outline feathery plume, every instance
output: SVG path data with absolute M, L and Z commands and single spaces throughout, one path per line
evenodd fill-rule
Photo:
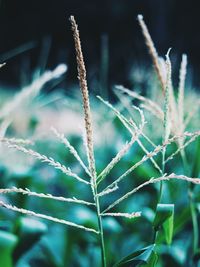
M 184 126 L 185 128 L 184 121 L 184 97 L 185 83 L 187 68 L 187 55 L 183 54 L 182 57 L 181 65 L 180 69 L 179 78 L 178 98 L 178 110 L 179 126 L 179 131 L 180 133 L 184 132 Z M 182 146 L 184 141 L 185 140 L 180 140 L 179 145 L 180 146 Z
M 161 85 L 161 87 L 164 94 L 165 86 L 165 82 L 162 71 L 160 66 L 158 54 L 155 47 L 152 39 L 149 32 L 147 27 L 143 19 L 143 17 L 142 15 L 138 15 L 138 21 L 145 39 L 145 43 L 146 43 L 148 50 L 153 62 L 154 67 Z
M 74 18 L 74 16 L 71 16 L 70 19 L 73 35 L 76 53 L 77 66 L 79 83 L 80 83 L 80 87 L 82 94 L 83 101 L 84 115 L 85 122 L 87 150 L 88 159 L 90 174 L 91 172 L 93 182 L 93 186 L 95 186 L 96 175 L 96 171 L 94 155 L 93 141 L 93 137 L 92 124 L 90 106 L 88 88 L 87 84 L 86 75 L 86 70 L 82 51 L 80 39 L 79 34 L 78 27 Z
M 182 58 L 180 70 L 179 77 L 179 86 L 178 93 L 179 91 L 178 98 L 178 108 L 180 119 L 183 120 L 184 100 L 184 95 L 185 83 L 187 68 L 187 55 L 183 53 Z
M 164 141 L 165 141 L 169 138 L 171 126 L 170 123 L 169 111 L 170 99 L 170 93 L 169 93 L 171 85 L 171 62 L 169 57 L 169 53 L 171 49 L 169 49 L 166 55 L 166 63 L 167 75 L 167 79 L 165 91 L 165 95 L 164 112 Z
M 25 103 L 28 103 L 34 98 L 38 95 L 41 89 L 47 82 L 51 80 L 59 77 L 67 71 L 67 66 L 64 64 L 60 64 L 60 65 L 56 67 L 53 71 L 47 71 L 40 77 L 38 79 L 34 80 L 32 84 L 24 88 L 23 90 L 16 94 L 14 98 L 6 103 L 1 109 L 0 112 L 0 118 L 3 118 L 9 116 L 19 108 L 23 106 L 24 106 Z

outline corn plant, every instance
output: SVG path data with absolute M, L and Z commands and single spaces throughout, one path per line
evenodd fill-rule
M 178 180 L 198 185 L 200 181 L 198 178 L 188 176 L 187 174 L 178 174 L 166 171 L 165 164 L 175 156 L 179 152 L 184 153 L 184 149 L 188 144 L 192 142 L 200 135 L 200 131 L 191 132 L 185 131 L 183 113 L 184 84 L 186 63 L 186 57 L 183 56 L 180 79 L 178 106 L 178 114 L 174 110 L 176 108 L 171 83 L 171 63 L 168 51 L 164 65 L 165 74 L 162 73 L 156 50 L 151 40 L 146 26 L 141 16 L 138 17 L 148 46 L 153 59 L 154 65 L 159 78 L 164 96 L 164 103 L 162 107 L 156 103 L 122 87 L 117 87 L 122 91 L 144 102 L 148 109 L 154 113 L 159 115 L 163 125 L 163 135 L 161 144 L 155 144 L 147 134 L 145 134 L 146 121 L 144 113 L 142 109 L 136 106 L 130 106 L 131 111 L 136 112 L 139 119 L 138 123 L 133 116 L 130 118 L 126 116 L 113 105 L 99 96 L 98 99 L 118 118 L 122 125 L 129 135 L 129 139 L 118 152 L 100 172 L 97 172 L 96 160 L 98 156 L 94 152 L 93 130 L 92 117 L 86 74 L 86 70 L 82 51 L 78 28 L 75 20 L 72 15 L 70 18 L 75 46 L 78 76 L 82 97 L 84 119 L 85 133 L 84 143 L 85 147 L 85 157 L 87 160 L 81 158 L 77 150 L 69 141 L 65 136 L 56 129 L 52 128 L 53 132 L 60 142 L 64 145 L 77 161 L 85 173 L 83 178 L 66 166 L 57 161 L 53 158 L 42 154 L 28 147 L 30 141 L 2 137 L 1 142 L 8 147 L 24 153 L 36 159 L 49 165 L 65 174 L 66 176 L 74 179 L 74 183 L 79 183 L 90 189 L 92 197 L 92 201 L 81 198 L 81 194 L 78 196 L 66 198 L 62 196 L 56 196 L 43 192 L 41 193 L 32 191 L 27 188 L 16 188 L 18 187 L 0 189 L 1 194 L 17 193 L 35 197 L 48 199 L 76 205 L 86 205 L 95 211 L 98 224 L 97 228 L 90 227 L 67 220 L 39 213 L 0 201 L 0 206 L 13 211 L 66 225 L 72 227 L 89 232 L 97 237 L 101 251 L 101 262 L 103 267 L 105 267 L 109 264 L 106 259 L 106 249 L 103 223 L 104 217 L 110 216 L 117 217 L 122 217 L 132 220 L 142 216 L 142 212 L 137 210 L 133 210 L 129 212 L 116 208 L 119 204 L 137 192 L 145 187 L 153 184 L 160 183 L 160 192 L 158 195 L 158 203 L 155 217 L 153 223 L 153 228 L 155 233 L 153 242 L 149 246 L 132 253 L 115 264 L 115 266 L 138 266 L 138 264 L 147 264 L 154 267 L 157 261 L 156 248 L 156 236 L 162 226 L 165 232 L 166 240 L 170 245 L 172 240 L 173 230 L 173 225 L 174 205 L 161 202 L 163 190 L 162 185 L 164 181 Z M 109 204 L 110 195 L 116 193 L 121 187 L 122 181 L 128 180 L 136 168 L 149 161 L 159 174 L 157 177 L 152 177 L 134 188 L 130 188 L 129 192 L 123 192 L 122 196 L 118 197 Z M 143 157 L 124 172 L 120 174 L 120 162 L 135 144 L 143 150 Z M 167 149 L 172 143 L 178 143 L 178 150 L 167 155 Z M 114 178 L 111 176 L 113 168 L 119 168 L 119 176 Z M 161 163 L 156 159 L 161 154 Z
M 142 96 L 136 92 L 134 92 L 122 86 L 117 86 L 117 88 L 120 92 L 140 101 L 142 107 L 160 120 L 164 125 L 165 138 L 171 134 L 181 135 L 187 130 L 188 126 L 192 121 L 199 110 L 199 103 L 198 94 L 192 109 L 189 105 L 187 108 L 185 101 L 185 83 L 187 71 L 187 55 L 183 53 L 179 74 L 179 81 L 177 97 L 176 100 L 171 74 L 171 63 L 167 55 L 167 65 L 165 66 L 163 58 L 159 56 L 147 27 L 145 23 L 142 15 L 138 15 L 138 21 L 142 31 L 149 54 L 152 60 L 153 64 L 161 89 L 162 90 L 157 89 L 157 95 L 159 95 L 161 90 L 164 100 L 164 111 L 162 108 L 163 102 L 160 103 L 148 98 Z M 170 162 L 177 154 L 181 154 L 185 174 L 191 175 L 191 169 L 189 165 L 185 151 L 185 148 L 194 140 L 192 139 L 187 141 L 183 138 L 177 140 L 177 150 L 172 153 L 169 157 L 165 158 L 165 149 L 163 152 L 163 157 L 162 168 L 164 171 L 166 163 Z M 193 254 L 195 255 L 198 250 L 198 225 L 193 192 L 192 188 L 188 185 L 188 191 L 193 227 Z M 162 192 L 162 183 L 161 185 L 160 195 Z M 159 97 L 156 99 L 163 99 Z

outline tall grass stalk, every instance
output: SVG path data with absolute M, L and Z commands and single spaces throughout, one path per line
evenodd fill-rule
M 184 122 L 184 94 L 187 63 L 187 55 L 183 54 L 181 64 L 179 75 L 179 80 L 178 97 L 177 106 L 175 99 L 173 90 L 171 77 L 169 75 L 171 71 L 171 64 L 168 56 L 166 62 L 167 77 L 166 88 L 165 86 L 163 77 L 160 66 L 157 52 L 142 15 L 138 15 L 138 20 L 142 30 L 148 50 L 151 56 L 153 63 L 155 69 L 162 86 L 162 88 L 168 89 L 168 91 L 164 89 L 165 97 L 164 122 L 165 133 L 166 135 L 166 123 L 167 113 L 169 113 L 166 109 L 166 103 L 171 111 L 170 117 L 171 123 L 173 127 L 172 130 L 176 133 L 182 134 L 184 132 L 188 122 L 194 114 L 197 109 L 197 104 L 186 120 Z M 197 218 L 196 210 L 194 201 L 193 190 L 192 186 L 188 184 L 188 194 L 193 227 L 193 254 L 195 254 L 198 249 L 199 238 L 199 234 Z M 178 147 L 177 151 L 172 154 L 166 161 L 165 158 L 165 150 L 163 150 L 162 171 L 164 174 L 165 170 L 165 165 L 167 161 L 173 158 L 176 154 L 180 153 L 182 159 L 184 171 L 185 175 L 190 175 L 189 170 L 189 164 L 188 164 L 185 152 L 185 147 L 189 144 L 191 140 L 185 143 L 183 138 L 178 140 Z M 156 115 L 159 114 L 148 105 L 147 109 Z M 161 181 L 160 189 L 159 202 L 162 194 L 162 183 Z
M 140 15 L 138 15 L 138 21 L 145 39 L 145 42 L 148 48 L 149 53 L 152 59 L 154 67 L 161 85 L 161 87 L 164 94 L 165 86 L 165 82 L 160 65 L 159 60 L 158 54 L 154 45 L 153 41 L 146 25 L 143 19 L 143 17 L 140 13 Z
M 164 108 L 164 133 L 163 140 L 164 142 L 169 139 L 170 133 L 170 129 L 169 110 L 169 93 L 171 82 L 171 64 L 169 56 L 170 49 L 169 49 L 166 56 L 166 64 L 167 74 L 167 78 L 164 95 L 165 95 Z M 165 160 L 166 148 L 164 148 L 162 152 L 162 173 L 164 176 L 165 170 Z M 159 197 L 158 202 L 160 202 L 162 198 L 163 182 L 164 181 L 161 181 L 160 186 Z
M 89 168 L 91 175 L 91 186 L 95 203 L 96 205 L 96 209 L 98 220 L 98 227 L 100 238 L 101 247 L 102 263 L 102 267 L 106 267 L 106 256 L 105 251 L 104 236 L 102 222 L 100 206 L 98 193 L 97 188 L 97 179 L 95 162 L 93 144 L 93 139 L 92 124 L 90 108 L 89 96 L 86 75 L 86 70 L 83 56 L 79 34 L 78 27 L 75 20 L 72 15 L 70 18 L 72 29 L 74 39 L 76 54 L 77 66 L 79 82 L 83 100 L 84 114 L 86 134 L 86 145 L 88 156 L 88 160 Z
M 184 122 L 184 98 L 185 84 L 187 69 L 187 55 L 183 54 L 181 64 L 179 76 L 179 81 L 178 102 L 178 108 L 179 122 L 180 132 L 183 132 L 185 127 Z M 198 221 L 194 197 L 193 188 L 192 186 L 188 184 L 188 193 L 190 209 L 192 221 L 193 229 L 193 256 L 197 252 L 199 244 L 199 236 Z M 180 152 L 183 164 L 184 171 L 185 175 L 190 175 L 189 165 L 188 162 L 185 151 L 185 147 Z M 184 139 L 180 140 L 179 141 L 179 146 L 183 146 L 184 140 Z
M 119 120 L 127 131 L 131 136 L 129 141 L 125 143 L 122 147 L 100 172 L 96 174 L 96 165 L 94 152 L 93 129 L 88 88 L 86 76 L 86 72 L 79 34 L 78 27 L 73 16 L 71 16 L 70 20 L 72 28 L 76 53 L 78 76 L 83 102 L 85 130 L 85 144 L 87 164 L 82 159 L 75 147 L 61 134 L 55 129 L 53 129 L 54 133 L 61 143 L 67 148 L 83 169 L 87 178 L 83 178 L 64 165 L 50 157 L 42 154 L 32 149 L 26 147 L 33 144 L 28 140 L 3 137 L 7 125 L 5 120 L 0 131 L 0 141 L 8 147 L 13 148 L 46 163 L 52 167 L 59 170 L 68 177 L 72 177 L 74 181 L 90 189 L 94 201 L 71 197 L 66 198 L 45 193 L 39 193 L 26 189 L 16 187 L 0 189 L 0 194 L 8 194 L 13 193 L 22 194 L 32 197 L 42 198 L 48 200 L 59 201 L 75 205 L 87 205 L 88 209 L 91 205 L 96 209 L 97 227 L 87 227 L 83 224 L 78 224 L 69 220 L 62 219 L 14 206 L 0 200 L 0 206 L 10 210 L 78 228 L 96 234 L 101 250 L 101 261 L 103 267 L 110 263 L 106 257 L 102 219 L 106 216 L 119 217 L 123 217 L 130 220 L 142 216 L 140 211 L 125 212 L 125 210 L 112 212 L 110 210 L 137 192 L 145 187 L 156 183 L 160 183 L 160 188 L 159 203 L 162 196 L 162 183 L 165 181 L 180 180 L 195 184 L 200 184 L 200 178 L 190 178 L 185 156 L 183 160 L 185 167 L 185 175 L 179 175 L 172 173 L 166 174 L 165 165 L 170 160 L 179 152 L 184 155 L 184 148 L 200 136 L 200 130 L 192 133 L 186 132 L 184 127 L 179 131 L 177 122 L 183 121 L 184 117 L 183 103 L 184 91 L 184 83 L 186 68 L 186 61 L 183 61 L 181 74 L 180 75 L 179 104 L 177 108 L 172 85 L 171 74 L 171 64 L 168 50 L 165 63 L 166 73 L 165 78 L 160 68 L 157 53 L 142 17 L 138 17 L 141 26 L 152 57 L 154 61 L 154 67 L 157 68 L 157 73 L 160 77 L 165 98 L 163 107 L 152 101 L 135 93 L 131 93 L 125 88 L 117 88 L 122 91 L 140 100 L 161 119 L 164 128 L 161 145 L 156 144 L 144 133 L 146 122 L 143 110 L 134 106 L 129 106 L 129 109 L 134 109 L 139 115 L 140 122 L 136 122 L 134 117 L 128 118 L 122 114 L 123 110 L 118 110 L 111 104 L 100 97 L 99 98 Z M 160 172 L 159 177 L 155 177 L 150 176 L 150 179 L 138 185 L 134 188 L 130 188 L 128 192 L 116 196 L 115 200 L 104 207 L 100 207 L 100 200 L 117 191 L 120 187 L 119 185 L 137 168 L 149 160 L 152 162 L 154 168 Z M 23 101 L 39 93 L 41 86 L 47 79 L 56 77 L 62 74 L 66 69 L 65 65 L 60 67 L 52 72 L 48 73 L 47 77 L 42 75 L 39 79 L 39 83 L 36 92 L 32 87 L 27 87 L 19 96 L 15 97 L 11 105 L 7 105 L 3 107 L 3 118 L 17 110 Z M 143 152 L 143 157 L 135 162 L 134 159 L 130 166 L 116 177 L 110 176 L 110 182 L 106 183 L 106 179 L 122 159 L 129 151 L 136 142 Z M 193 246 L 194 255 L 198 247 L 198 228 L 195 207 L 192 190 L 189 191 L 191 215 L 192 215 L 194 236 Z M 171 153 L 166 159 L 166 148 L 173 142 L 178 143 L 178 149 Z M 162 153 L 162 164 L 158 165 L 155 157 Z M 99 190 L 100 182 L 104 185 L 103 189 Z M 147 143 L 152 147 L 150 148 L 146 147 Z M 191 175 L 197 177 L 196 172 Z M 155 231 L 154 242 L 157 235 Z M 145 138 L 145 145 L 142 143 Z M 172 138 L 169 134 L 173 134 Z M 0 109 L 0 116 L 2 112 Z

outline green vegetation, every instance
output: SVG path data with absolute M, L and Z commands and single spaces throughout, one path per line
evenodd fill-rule
M 82 96 L 83 113 L 81 107 L 81 96 L 76 92 L 68 97 L 54 92 L 44 96 L 41 90 L 46 83 L 55 84 L 67 70 L 66 65 L 59 65 L 54 71 L 40 72 L 33 80 L 32 84 L 21 91 L 13 98 L 4 100 L 0 109 L 1 158 L 0 213 L 0 266 L 9 267 L 30 267 L 34 266 L 49 267 L 83 266 L 159 266 L 198 266 L 199 258 L 199 220 L 200 165 L 199 95 L 195 91 L 186 89 L 185 82 L 187 70 L 187 56 L 183 54 L 180 70 L 178 89 L 172 85 L 172 68 L 169 51 L 164 59 L 159 57 L 142 16 L 138 15 L 138 19 L 156 72 L 149 71 L 143 75 L 149 75 L 150 86 L 146 89 L 146 95 L 142 96 L 138 90 L 130 90 L 122 86 L 115 86 L 114 91 L 119 100 L 114 106 L 100 96 L 89 98 L 85 66 L 78 29 L 74 17 L 70 17 L 75 46 L 79 82 Z

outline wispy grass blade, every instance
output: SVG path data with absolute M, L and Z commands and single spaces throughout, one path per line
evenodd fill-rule
M 183 54 L 182 56 L 181 67 L 180 66 L 179 81 L 178 98 L 178 109 L 179 121 L 180 125 L 182 131 L 184 131 L 184 98 L 185 82 L 187 70 L 187 55 Z
M 119 90 L 124 93 L 130 96 L 134 99 L 140 100 L 142 102 L 148 106 L 155 111 L 155 113 L 159 114 L 159 117 L 163 117 L 163 112 L 161 108 L 157 103 L 150 99 L 141 95 L 136 92 L 130 90 L 121 85 L 118 85 L 114 87 L 118 90 Z
M 76 54 L 77 66 L 79 82 L 83 100 L 84 115 L 86 135 L 86 148 L 88 160 L 89 168 L 91 175 L 91 188 L 93 193 L 94 199 L 96 205 L 96 209 L 98 221 L 98 228 L 100 236 L 101 247 L 102 267 L 106 267 L 106 257 L 104 241 L 103 227 L 102 222 L 99 199 L 97 190 L 97 186 L 96 179 L 97 179 L 95 159 L 94 155 L 93 140 L 93 133 L 91 116 L 89 96 L 86 75 L 86 70 L 82 51 L 80 38 L 77 23 L 72 15 L 70 18 L 72 29 L 74 39 Z
M 95 204 L 90 202 L 78 199 L 74 197 L 72 198 L 67 198 L 60 196 L 54 196 L 50 194 L 39 193 L 31 191 L 27 188 L 25 189 L 13 187 L 14 188 L 10 188 L 0 189 L 0 194 L 15 193 L 19 193 L 24 195 L 33 196 L 37 197 L 42 198 L 59 201 L 64 202 L 68 202 L 80 204 L 86 205 L 90 206 L 90 205 L 94 206 Z
M 141 212 L 134 212 L 132 213 L 102 213 L 101 216 L 105 216 L 118 217 L 122 217 L 126 218 L 131 219 L 137 218 L 141 216 Z
M 111 188 L 106 189 L 108 190 L 103 190 L 102 192 L 98 193 L 98 196 L 101 197 L 109 194 L 114 192 L 118 189 L 119 189 L 118 185 L 116 184 Z
M 9 142 L 14 144 L 23 145 L 33 145 L 34 143 L 33 141 L 28 139 L 14 138 L 9 138 L 3 137 L 5 138 L 1 138 L 0 141 L 1 142 L 5 143 L 9 143 Z
M 176 156 L 179 152 L 184 151 L 185 148 L 194 141 L 195 141 L 195 140 L 199 135 L 200 137 L 200 132 L 197 132 L 197 134 L 191 137 L 190 140 L 186 141 L 188 142 L 183 143 L 183 140 L 181 143 L 180 141 L 178 142 L 183 144 L 181 145 L 179 145 L 178 149 L 168 157 L 165 161 L 165 163 L 166 163 L 174 158 L 174 156 Z
M 72 177 L 79 181 L 80 182 L 87 184 L 91 184 L 89 182 L 81 178 L 70 170 L 70 168 L 67 168 L 59 162 L 55 161 L 52 157 L 48 157 L 45 155 L 43 155 L 31 149 L 28 149 L 22 146 L 15 144 L 14 144 L 8 140 L 4 143 L 8 146 L 7 147 L 15 149 L 31 156 L 41 161 L 41 162 L 45 162 L 49 165 L 55 168 L 55 169 L 59 169 L 62 172 L 68 176 Z
M 170 110 L 171 103 L 170 101 L 170 97 L 171 79 L 171 62 L 169 56 L 170 50 L 172 49 L 169 49 L 166 55 L 166 62 L 167 78 L 164 99 L 164 120 L 163 124 L 164 128 L 163 135 L 163 142 L 166 142 L 168 139 L 170 135 L 171 129 Z M 166 173 L 165 172 L 165 163 L 166 147 L 164 147 L 162 151 L 162 174 Z M 160 186 L 159 201 L 161 200 L 162 194 L 163 183 L 161 181 Z M 171 119 L 172 117 L 172 109 L 171 111 Z
M 191 183 L 199 185 L 200 183 L 200 179 L 198 178 L 192 178 L 182 175 L 178 175 L 171 173 L 173 174 L 167 175 L 165 175 L 161 177 L 155 178 L 153 178 L 141 184 L 137 187 L 127 193 L 120 198 L 118 199 L 107 208 L 103 211 L 103 213 L 107 213 L 106 212 L 114 207 L 130 196 L 138 191 L 144 187 L 151 184 L 158 183 L 162 181 L 166 181 L 173 180 L 173 179 L 186 181 Z
M 59 133 L 56 129 L 52 127 L 52 130 L 57 137 L 66 147 L 67 148 L 68 148 L 70 152 L 77 160 L 83 168 L 87 174 L 91 177 L 90 171 L 88 169 L 80 157 L 76 149 L 72 146 L 68 140 L 64 135 L 64 134 Z
M 29 102 L 38 95 L 43 86 L 49 81 L 53 79 L 57 78 L 64 74 L 67 70 L 67 66 L 63 64 L 61 64 L 52 71 L 47 71 L 37 79 L 33 81 L 33 83 L 29 86 L 25 87 L 23 90 L 16 94 L 14 98 L 6 103 L 1 109 L 0 112 L 0 118 L 2 118 L 6 117 L 10 115 L 14 112 L 16 112 L 17 109 L 22 107 Z
M 141 132 L 139 131 L 137 131 L 132 137 L 130 141 L 124 145 L 120 151 L 117 154 L 106 167 L 100 174 L 98 177 L 97 181 L 97 185 L 98 184 L 104 180 L 105 178 L 110 172 L 114 167 L 123 157 L 129 150 L 131 147 L 136 141 L 139 137 Z
M 131 104 L 132 102 L 133 101 L 129 98 L 125 97 L 123 93 L 115 90 L 115 93 L 119 100 L 122 104 L 123 105 L 120 111 L 120 108 L 119 110 L 121 114 L 123 110 L 127 110 L 129 113 L 131 117 L 131 120 L 128 121 L 129 125 L 131 123 L 134 127 L 134 129 L 136 129 L 138 128 L 135 123 L 133 119 L 133 109 L 137 108 Z M 156 146 L 150 138 L 143 132 L 141 134 L 146 140 L 148 142 L 154 147 L 156 147 Z M 139 113 L 143 110 L 140 108 L 136 110 L 140 111 L 139 112 Z M 144 113 L 142 112 L 143 114 L 140 115 L 140 117 L 144 117 Z M 141 107 L 141 105 L 139 106 Z
M 127 130 L 129 131 L 131 135 L 134 135 L 134 130 L 133 132 L 132 127 L 138 131 L 139 131 L 138 127 L 133 123 L 131 122 L 133 121 L 128 121 L 115 107 L 108 102 L 104 100 L 100 97 L 98 96 L 99 99 L 115 113 L 118 118 Z M 149 152 L 144 146 L 138 138 L 136 141 L 141 148 L 145 153 L 146 154 L 150 153 Z M 155 168 L 161 173 L 161 169 L 160 168 L 153 158 L 150 158 L 151 161 Z M 146 123 L 145 122 L 144 120 L 142 124 Z M 141 130 L 141 134 L 142 136 L 142 132 Z M 140 127 L 141 129 L 141 126 Z
M 166 56 L 166 63 L 167 75 L 167 79 L 165 91 L 165 95 L 164 110 L 164 135 L 163 139 L 164 141 L 168 140 L 168 139 L 170 135 L 171 127 L 169 109 L 170 111 L 170 93 L 169 93 L 171 85 L 171 62 L 169 56 L 170 49 L 169 49 Z
M 146 110 L 156 117 L 157 118 L 162 121 L 164 120 L 164 115 L 162 111 L 162 114 L 157 112 L 157 111 L 150 106 L 147 105 L 142 103 L 141 105 L 140 103 L 140 107 Z
M 10 210 L 24 214 L 30 216 L 38 217 L 39 218 L 44 219 L 58 223 L 63 224 L 77 228 L 90 232 L 92 232 L 96 234 L 99 234 L 99 232 L 94 229 L 85 227 L 85 226 L 74 223 L 66 220 L 60 219 L 50 216 L 34 212 L 33 211 L 20 208 L 13 206 L 9 204 L 7 204 L 2 201 L 0 201 L 0 206 L 1 206 L 9 210 Z
M 165 141 L 162 145 L 158 145 L 154 150 L 143 156 L 143 158 L 131 167 L 115 180 L 109 185 L 101 192 L 100 191 L 99 195 L 103 196 L 106 191 L 118 185 L 118 183 L 122 181 L 124 179 L 132 172 L 138 167 L 151 158 L 155 156 L 159 153 L 163 151 L 166 147 L 172 143 L 177 141 L 178 139 L 183 138 L 187 136 L 193 138 L 191 137 L 195 137 L 199 136 L 200 132 L 198 130 L 197 132 L 191 133 L 186 132 L 182 135 L 173 136 L 173 137 Z
M 178 98 L 178 111 L 179 127 L 179 131 L 180 133 L 184 132 L 185 128 L 184 115 L 184 104 L 185 84 L 187 69 L 187 55 L 183 54 L 182 57 L 181 65 L 180 69 L 179 78 Z M 184 145 L 184 140 L 180 140 L 179 144 L 179 147 L 183 149 L 179 150 L 181 152 L 182 158 L 186 159 L 184 151 L 183 143 Z
M 145 39 L 145 42 L 147 46 L 149 53 L 152 59 L 153 64 L 159 80 L 161 85 L 161 87 L 164 93 L 165 86 L 165 82 L 160 65 L 159 61 L 159 57 L 155 47 L 152 39 L 149 32 L 147 27 L 143 19 L 143 17 L 142 15 L 138 15 L 138 21 L 140 26 L 142 30 L 143 35 Z
M 70 19 L 74 39 L 76 54 L 78 77 L 82 94 L 83 101 L 84 115 L 86 134 L 87 153 L 90 172 L 93 178 L 93 180 L 96 179 L 96 171 L 94 154 L 93 141 L 92 118 L 91 120 L 91 116 L 90 105 L 89 97 L 87 81 L 86 76 L 86 70 L 83 56 L 82 51 L 78 27 L 75 20 L 73 16 L 71 16 Z M 93 181 L 93 184 L 95 184 L 95 181 Z

